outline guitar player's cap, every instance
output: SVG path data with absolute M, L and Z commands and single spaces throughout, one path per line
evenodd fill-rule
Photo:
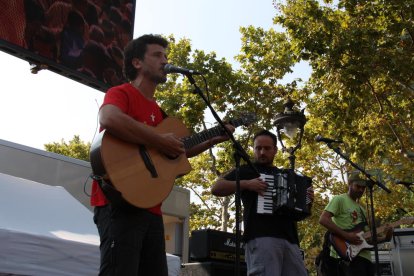
M 361 174 L 359 172 L 355 172 L 355 171 L 348 174 L 348 183 L 351 184 L 356 184 L 360 186 L 366 186 L 367 184 L 367 183 L 366 179 L 362 178 Z

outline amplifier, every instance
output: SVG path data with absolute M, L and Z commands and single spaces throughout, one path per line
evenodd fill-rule
M 391 252 L 388 250 L 380 250 L 378 251 L 379 263 L 378 262 L 379 270 L 379 276 L 393 276 L 398 274 L 394 274 L 394 273 L 391 260 Z M 371 250 L 371 259 L 373 263 L 374 265 L 375 263 L 375 252 Z
M 380 276 L 394 276 L 393 270 L 392 267 L 391 262 L 379 262 L 379 268 Z
M 180 276 L 222 276 L 235 275 L 235 264 L 220 262 L 199 262 L 197 263 L 188 263 L 184 264 L 180 272 Z M 239 276 L 247 276 L 247 267 L 243 262 L 239 267 Z
M 404 275 L 402 276 L 414 275 L 414 228 L 402 228 L 400 229 L 394 229 L 393 240 L 393 245 L 391 257 L 392 261 L 392 266 L 394 270 L 394 275 Z
M 196 230 L 191 232 L 190 243 L 190 259 L 196 261 L 213 261 L 215 260 L 233 262 L 235 261 L 235 234 L 216 230 L 208 229 L 204 229 L 202 230 Z M 244 262 L 244 243 L 240 241 L 240 247 L 239 251 L 240 255 L 240 262 Z

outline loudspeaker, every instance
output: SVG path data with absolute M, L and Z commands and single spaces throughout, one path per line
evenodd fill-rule
M 216 261 L 227 261 L 230 263 L 234 263 L 235 257 L 235 234 L 211 229 L 192 230 L 189 244 L 190 252 L 190 259 L 195 262 Z M 244 263 L 244 244 L 245 243 L 241 242 L 239 251 L 240 255 L 240 260 Z
M 394 269 L 394 275 L 413 275 L 414 267 L 414 228 L 403 228 L 401 229 L 394 229 L 393 239 L 392 260 L 392 266 Z
M 380 276 L 394 276 L 393 270 L 392 267 L 391 262 L 379 262 L 379 268 Z
M 181 269 L 180 276 L 220 276 L 235 275 L 235 263 L 213 262 L 199 262 L 197 263 L 187 263 L 182 266 L 185 266 Z M 245 264 L 241 263 L 239 273 L 240 271 L 240 276 L 247 276 L 247 269 Z
M 392 266 L 391 255 L 389 250 L 380 250 L 378 251 L 379 263 L 378 262 L 379 270 L 379 276 L 389 276 L 400 275 L 398 274 L 394 274 L 393 268 Z M 371 259 L 373 264 L 375 265 L 375 252 L 371 250 Z

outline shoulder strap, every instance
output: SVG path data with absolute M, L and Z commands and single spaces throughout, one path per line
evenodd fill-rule
M 162 114 L 163 119 L 167 118 L 168 116 L 168 115 L 160 106 L 160 110 Z
M 321 261 L 322 261 L 330 255 L 330 244 L 331 246 L 330 237 L 330 232 L 328 231 L 326 231 L 323 238 L 323 242 L 321 251 L 320 251 L 315 260 L 315 264 L 318 265 L 319 265 Z
M 363 218 L 363 223 L 364 221 L 365 225 L 368 225 L 369 227 L 369 224 L 364 213 L 364 212 L 359 204 L 358 203 L 360 211 Z

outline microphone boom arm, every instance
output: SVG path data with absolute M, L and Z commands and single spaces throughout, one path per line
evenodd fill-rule
M 372 183 L 376 184 L 381 188 L 388 193 L 391 193 L 391 189 L 390 191 L 384 184 L 379 181 L 373 179 L 371 175 L 368 173 L 362 168 L 357 164 L 352 161 L 346 156 L 342 153 L 339 147 L 333 147 L 331 143 L 327 143 L 327 146 L 330 148 L 344 159 L 347 161 L 355 168 L 365 175 L 370 181 Z

